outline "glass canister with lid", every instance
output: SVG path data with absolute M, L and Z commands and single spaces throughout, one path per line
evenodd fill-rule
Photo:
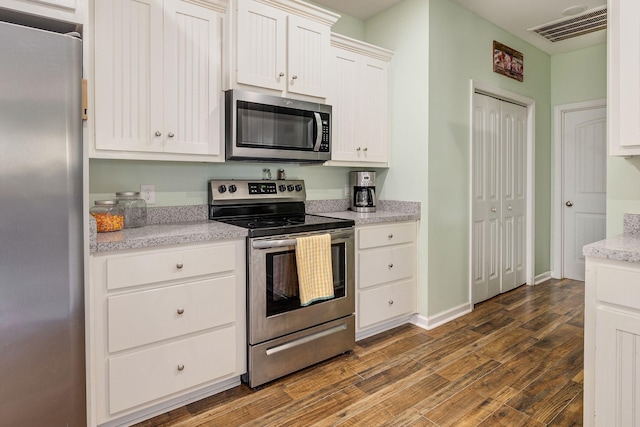
M 97 232 L 101 233 L 104 232 L 118 231 L 124 229 L 124 212 L 116 200 L 96 200 L 94 205 L 90 210 L 90 214 L 96 219 L 97 227 Z
M 147 221 L 147 206 L 145 200 L 141 198 L 139 192 L 127 191 L 123 192 L 117 192 L 116 196 L 119 206 L 124 210 L 124 228 L 133 228 L 145 226 Z

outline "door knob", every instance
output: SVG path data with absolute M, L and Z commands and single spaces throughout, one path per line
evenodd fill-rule
M 568 201 L 565 203 L 567 207 L 571 207 L 573 206 L 573 202 L 572 201 Z

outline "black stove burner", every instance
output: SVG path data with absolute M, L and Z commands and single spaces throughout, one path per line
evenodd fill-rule
M 295 203 L 264 203 L 229 205 L 209 205 L 209 219 L 248 229 L 248 237 L 258 237 L 319 231 L 350 227 L 354 226 L 354 221 L 350 220 L 306 214 L 304 203 L 293 202 Z
M 247 228 L 249 237 L 258 237 L 282 234 L 289 234 L 316 231 L 327 230 L 354 226 L 354 221 L 350 220 L 312 215 L 298 215 L 286 217 L 237 217 L 215 218 L 216 221 L 223 222 L 232 225 Z

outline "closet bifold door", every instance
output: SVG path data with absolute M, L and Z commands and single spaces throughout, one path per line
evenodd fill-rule
M 471 230 L 472 260 L 471 264 L 473 303 L 478 303 L 525 283 L 526 177 L 526 162 L 527 108 L 488 96 L 476 93 L 473 100 L 472 167 L 472 223 Z

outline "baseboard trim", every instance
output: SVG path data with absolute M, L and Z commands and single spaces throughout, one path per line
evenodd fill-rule
M 473 307 L 470 303 L 466 303 L 429 317 L 419 315 L 415 315 L 411 323 L 424 329 L 430 330 L 442 325 L 466 314 L 472 312 Z
M 406 315 L 383 323 L 372 327 L 361 330 L 356 333 L 356 341 L 359 341 L 385 331 L 407 323 L 412 323 L 416 324 L 411 320 L 414 315 Z
M 540 274 L 534 277 L 534 284 L 537 285 L 543 282 L 552 278 L 552 275 L 550 271 L 547 271 L 547 272 Z

